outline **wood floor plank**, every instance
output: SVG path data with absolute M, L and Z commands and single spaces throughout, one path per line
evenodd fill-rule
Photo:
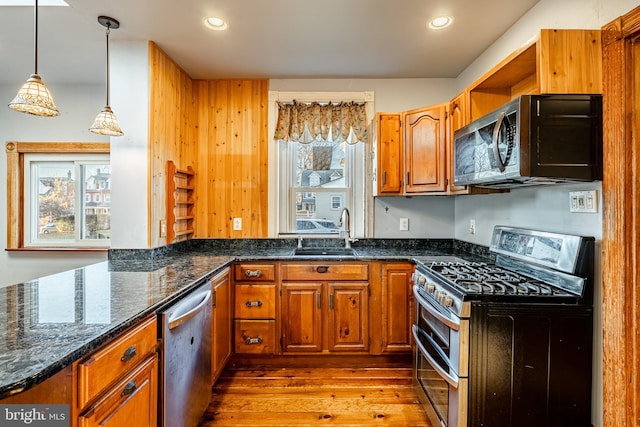
M 266 426 L 291 427 L 328 425 L 333 426 L 409 426 L 431 427 L 429 422 L 412 388 L 410 368 L 280 368 L 266 367 L 259 369 L 228 367 L 222 374 L 213 389 L 211 401 L 199 427 L 223 426 L 228 427 L 252 426 L 261 427 Z

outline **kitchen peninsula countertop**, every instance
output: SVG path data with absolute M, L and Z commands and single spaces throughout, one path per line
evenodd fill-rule
M 0 288 L 0 399 L 26 390 L 48 378 L 147 316 L 158 311 L 162 307 L 179 299 L 191 290 L 236 260 L 307 260 L 311 259 L 340 260 L 345 259 L 374 260 L 378 259 L 409 260 L 419 263 L 440 259 L 450 259 L 464 248 L 455 248 L 452 240 L 436 240 L 429 243 L 416 245 L 414 240 L 398 241 L 391 240 L 359 242 L 354 256 L 342 257 L 294 256 L 295 242 L 290 239 L 249 239 L 239 244 L 232 240 L 222 241 L 206 239 L 159 250 L 110 250 L 110 260 L 18 284 Z M 314 239 L 314 244 L 324 244 Z

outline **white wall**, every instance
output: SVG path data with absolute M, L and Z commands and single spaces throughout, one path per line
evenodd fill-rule
M 111 222 L 112 228 L 111 247 L 117 249 L 129 248 L 137 249 L 150 247 L 148 230 L 149 212 L 148 199 L 149 179 L 148 138 L 149 116 L 149 104 L 148 42 L 115 42 L 110 56 L 111 70 L 111 105 L 117 116 L 124 133 L 122 137 L 111 138 L 112 190 L 112 199 Z
M 16 86 L 0 86 L 0 98 L 3 102 L 0 108 L 0 140 L 3 144 L 0 153 L 0 176 L 6 176 L 6 152 L 4 145 L 6 141 L 44 142 L 55 141 L 61 142 L 74 141 L 107 141 L 106 138 L 90 133 L 88 129 L 98 113 L 104 105 L 104 87 L 100 85 L 90 86 L 51 85 L 47 83 L 46 76 L 42 76 L 52 94 L 53 99 L 61 113 L 58 117 L 49 118 L 37 117 L 13 111 L 6 106 L 16 94 L 22 82 L 16 82 Z M 71 255 L 63 252 L 6 252 L 7 232 L 6 228 L 7 218 L 6 178 L 0 184 L 0 224 L 4 224 L 0 228 L 0 287 L 105 260 L 108 255 L 103 252 L 75 252 Z M 29 77 L 25 74 L 25 81 Z

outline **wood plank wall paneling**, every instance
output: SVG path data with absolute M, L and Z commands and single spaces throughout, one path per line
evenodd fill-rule
M 195 82 L 195 94 L 198 104 L 198 152 L 196 168 L 196 192 L 198 196 L 196 207 L 196 233 L 198 237 L 223 238 L 256 238 L 267 237 L 268 229 L 267 213 L 268 163 L 267 124 L 268 80 L 211 80 Z M 233 218 L 242 218 L 242 230 L 233 230 Z M 201 188 L 208 189 L 202 193 Z
M 149 169 L 150 173 L 149 192 L 149 246 L 154 247 L 166 244 L 166 239 L 160 236 L 160 220 L 166 219 L 167 160 L 173 160 L 178 168 L 185 169 L 189 166 L 194 167 L 197 145 L 195 130 L 196 126 L 196 112 L 193 94 L 193 83 L 188 74 L 184 71 L 154 43 L 150 41 L 149 48 L 150 90 L 149 115 Z
M 640 224 L 638 206 L 640 199 L 638 188 L 640 164 L 640 141 L 637 136 L 640 129 L 640 112 L 636 106 L 640 85 L 640 6 L 621 17 L 604 26 L 602 30 L 603 68 L 603 123 L 604 145 L 603 210 L 602 273 L 603 293 L 602 319 L 603 325 L 603 410 L 604 427 L 629 427 L 638 425 L 640 417 L 640 342 L 638 328 L 640 323 L 638 251 L 637 247 L 640 242 Z
M 268 167 L 267 124 L 268 80 L 193 80 L 151 41 L 149 55 L 150 79 L 150 107 L 149 154 L 150 169 L 149 198 L 150 209 L 149 228 L 150 248 L 166 244 L 166 239 L 159 236 L 160 219 L 166 219 L 166 197 L 167 161 L 172 160 L 180 170 L 192 166 L 196 174 L 195 199 L 196 203 L 195 238 L 253 238 L 268 237 Z M 242 230 L 234 232 L 232 224 L 235 217 L 242 218 Z

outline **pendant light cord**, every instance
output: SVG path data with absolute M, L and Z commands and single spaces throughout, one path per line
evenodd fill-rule
M 34 63 L 35 69 L 34 74 L 38 75 L 38 0 L 35 0 L 34 15 Z
M 106 28 L 106 86 L 106 105 L 110 107 L 110 77 L 109 68 L 110 70 L 109 61 L 109 42 L 110 26 L 111 26 L 108 22 Z

